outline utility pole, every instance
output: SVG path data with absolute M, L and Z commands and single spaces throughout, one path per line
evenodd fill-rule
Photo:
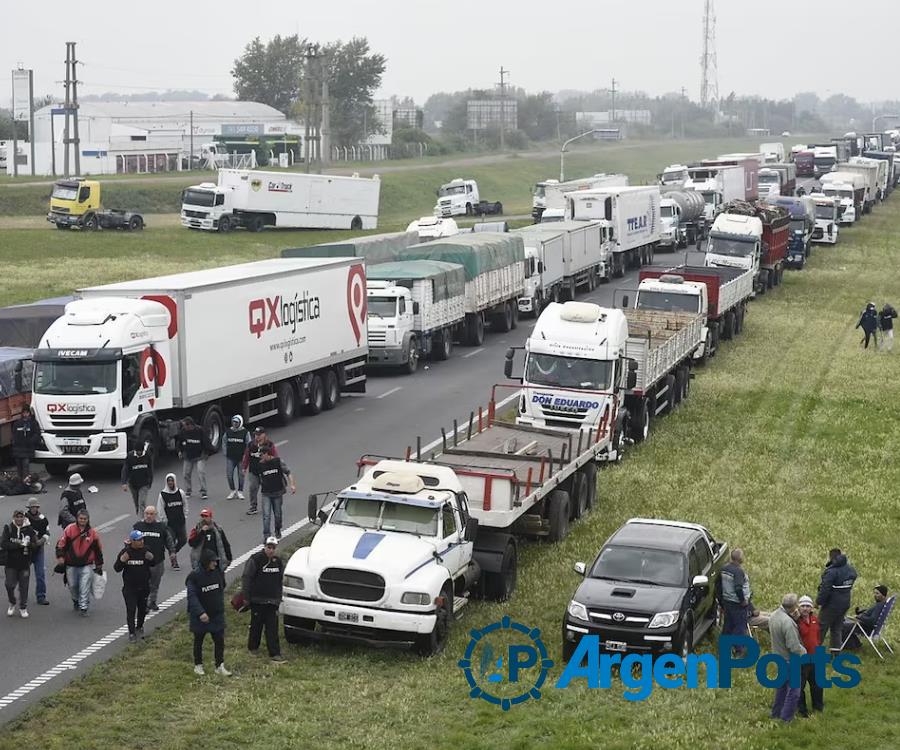
M 72 98 L 71 105 L 73 109 L 73 134 L 75 175 L 81 175 L 80 164 L 80 149 L 78 105 L 77 92 L 77 83 L 78 85 L 76 66 L 78 61 L 75 56 L 75 42 L 69 42 L 71 49 L 71 76 Z
M 194 143 L 194 138 L 193 109 L 190 112 L 190 154 L 188 164 L 188 170 L 193 170 Z
M 616 118 L 615 96 L 616 94 L 616 84 L 617 82 L 615 78 L 613 78 L 611 84 L 611 101 L 610 124 L 614 125 Z
M 326 165 L 330 160 L 330 111 L 329 88 L 327 77 L 324 68 L 322 64 L 322 76 L 321 95 L 322 99 L 321 110 L 320 137 L 320 161 L 322 165 Z
M 305 73 L 306 77 L 304 89 L 306 93 L 305 100 L 305 172 L 310 173 L 310 162 L 313 157 L 313 151 L 311 147 L 311 125 L 315 108 L 316 88 L 314 84 L 313 63 L 319 58 L 319 47 L 316 43 L 307 46 L 305 54 L 306 62 L 306 68 Z
M 500 150 L 503 151 L 505 146 L 505 130 L 506 88 L 505 77 L 509 75 L 510 71 L 505 69 L 501 65 L 500 72 L 500 81 L 499 85 L 500 89 L 501 104 L 500 123 Z
M 66 54 L 65 91 L 64 116 L 63 142 L 64 152 L 64 177 L 70 177 L 70 158 L 69 154 L 70 134 L 71 94 L 71 81 L 70 77 L 71 65 L 71 43 L 66 43 L 67 50 Z
M 681 88 L 681 138 L 684 139 L 685 137 L 685 122 L 686 94 L 686 90 L 683 85 Z

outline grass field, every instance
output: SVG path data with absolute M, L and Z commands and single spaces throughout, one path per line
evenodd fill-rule
M 279 667 L 255 660 L 244 651 L 246 618 L 230 613 L 226 662 L 236 673 L 232 679 L 196 678 L 190 671 L 190 643 L 184 617 L 46 700 L 4 728 L 0 748 L 241 748 L 417 748 L 421 747 L 512 748 L 811 748 L 857 746 L 873 750 L 896 747 L 894 724 L 900 680 L 900 656 L 883 662 L 863 651 L 862 684 L 853 690 L 827 690 L 825 713 L 786 727 L 767 719 L 771 693 L 742 674 L 732 690 L 656 690 L 645 704 L 626 702 L 620 690 L 546 689 L 542 700 L 505 712 L 470 699 L 458 664 L 471 628 L 484 626 L 505 614 L 542 630 L 553 659 L 560 662 L 559 620 L 578 579 L 570 570 L 573 560 L 590 560 L 608 534 L 630 516 L 668 517 L 704 523 L 719 537 L 744 548 L 757 603 L 772 609 L 785 591 L 814 594 L 827 549 L 842 546 L 860 573 L 853 604 L 868 603 L 873 585 L 900 586 L 896 556 L 900 474 L 897 461 L 900 390 L 896 355 L 861 350 L 854 325 L 866 300 L 900 302 L 900 280 L 893 271 L 900 265 L 900 194 L 843 235 L 839 246 L 817 248 L 806 271 L 786 275 L 784 286 L 752 304 L 743 336 L 723 349 L 694 380 L 690 401 L 654 427 L 651 441 L 631 451 L 622 465 L 601 472 L 599 504 L 562 545 L 527 544 L 521 557 L 518 590 L 508 605 L 473 603 L 442 655 L 424 661 L 408 654 L 332 646 L 287 649 L 289 664 Z M 152 250 L 151 232 L 110 241 L 127 251 L 97 256 L 89 271 L 106 274 L 106 265 L 152 256 L 158 264 L 217 262 L 223 257 L 256 257 L 274 251 L 271 235 L 198 238 L 217 251 L 204 258 L 191 238 L 192 258 L 185 258 L 177 243 Z M 33 258 L 24 266 L 34 275 L 69 255 L 56 244 L 51 259 Z M 81 236 L 50 232 L 47 239 L 81 242 Z M 888 635 L 900 634 L 896 620 Z

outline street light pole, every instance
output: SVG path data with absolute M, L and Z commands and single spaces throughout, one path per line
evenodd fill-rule
M 564 173 L 564 158 L 567 146 L 572 143 L 582 138 L 593 134 L 599 132 L 597 129 L 592 129 L 567 140 L 562 144 L 560 156 L 560 182 L 565 182 Z
M 900 115 L 888 114 L 882 114 L 874 117 L 872 121 L 872 132 L 877 132 L 876 127 L 876 122 L 880 119 L 892 118 L 896 119 L 900 119 Z

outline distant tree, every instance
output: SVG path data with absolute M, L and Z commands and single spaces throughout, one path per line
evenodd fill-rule
M 264 44 L 258 36 L 247 44 L 241 57 L 235 60 L 231 73 L 234 78 L 234 90 L 239 100 L 260 102 L 271 106 L 287 115 L 301 96 L 302 76 L 305 62 L 304 55 L 307 45 L 306 40 L 294 35 L 283 37 L 277 35 Z
M 555 139 L 557 135 L 558 116 L 552 93 L 544 91 L 538 94 L 524 95 L 518 100 L 517 110 L 518 128 L 526 134 L 529 139 L 541 141 Z
M 821 106 L 821 101 L 817 94 L 813 92 L 799 92 L 793 98 L 793 103 L 796 109 L 798 116 L 805 112 L 807 113 L 818 114 Z

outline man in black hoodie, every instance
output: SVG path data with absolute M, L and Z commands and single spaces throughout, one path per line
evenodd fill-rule
M 197 425 L 191 417 L 185 417 L 182 423 L 182 428 L 179 443 L 179 456 L 183 462 L 183 474 L 185 494 L 189 499 L 192 495 L 192 474 L 196 466 L 200 484 L 201 499 L 205 501 L 208 497 L 206 467 L 206 461 L 210 452 L 205 432 Z
M 22 409 L 20 418 L 12 424 L 12 431 L 11 452 L 16 464 L 18 478 L 23 481 L 30 474 L 30 462 L 34 457 L 35 451 L 40 439 L 40 430 L 29 405 L 25 405 Z
M 242 593 L 244 598 L 250 605 L 251 617 L 248 641 L 248 650 L 253 654 L 257 653 L 260 646 L 262 633 L 265 628 L 268 653 L 273 662 L 280 663 L 285 661 L 281 653 L 278 632 L 278 611 L 282 598 L 284 563 L 277 554 L 278 539 L 270 536 L 265 542 L 263 549 L 250 557 L 245 565 L 242 577 Z
M 850 606 L 852 589 L 858 574 L 838 547 L 829 550 L 829 560 L 823 572 L 818 592 L 816 603 L 820 608 L 819 616 L 820 628 L 820 642 L 824 644 L 826 634 L 830 629 L 830 647 L 832 651 L 840 651 L 842 640 L 842 626 L 844 617 Z
M 28 618 L 27 603 L 32 553 L 37 541 L 23 510 L 18 509 L 14 511 L 12 521 L 4 527 L 0 541 L 0 548 L 4 552 L 5 583 L 9 604 L 7 615 L 11 617 L 15 614 L 17 604 L 15 592 L 18 587 L 18 606 L 20 618 Z
M 188 575 L 186 581 L 189 626 L 193 636 L 194 673 L 198 675 L 204 675 L 202 648 L 205 635 L 210 634 L 214 644 L 214 655 L 217 675 L 232 676 L 224 665 L 225 629 L 226 623 L 225 614 L 224 595 L 226 583 L 223 572 L 219 569 L 216 553 L 209 549 L 204 549 L 200 557 L 199 566 Z
M 145 637 L 143 627 L 147 611 L 147 601 L 150 589 L 151 568 L 159 562 L 145 546 L 142 531 L 134 530 L 130 532 L 126 545 L 115 559 L 114 570 L 122 573 L 123 579 L 122 591 L 126 606 L 126 618 L 129 634 L 129 642 L 133 643 Z
M 158 520 L 155 506 L 149 505 L 144 509 L 143 520 L 135 523 L 132 528 L 139 531 L 143 534 L 143 544 L 153 556 L 155 563 L 151 569 L 147 606 L 149 610 L 158 611 L 157 597 L 165 566 L 163 561 L 168 550 L 170 562 L 175 563 L 175 544 L 167 524 Z
M 50 539 L 49 532 L 49 519 L 40 512 L 40 502 L 37 498 L 31 497 L 27 504 L 26 518 L 35 533 L 35 547 L 32 553 L 32 560 L 35 576 L 35 589 L 36 597 L 38 605 L 49 605 L 46 594 L 45 548 Z
M 168 473 L 166 477 L 166 484 L 159 494 L 157 504 L 161 518 L 165 520 L 174 542 L 174 553 L 171 563 L 173 570 L 180 570 L 177 558 L 177 553 L 187 542 L 186 519 L 188 511 L 188 502 L 182 490 L 177 486 L 175 473 Z
M 140 445 L 135 444 L 128 453 L 122 467 L 121 479 L 123 491 L 130 491 L 133 501 L 136 515 L 141 516 L 147 503 L 148 492 L 153 482 L 153 460 L 150 446 L 146 444 Z

